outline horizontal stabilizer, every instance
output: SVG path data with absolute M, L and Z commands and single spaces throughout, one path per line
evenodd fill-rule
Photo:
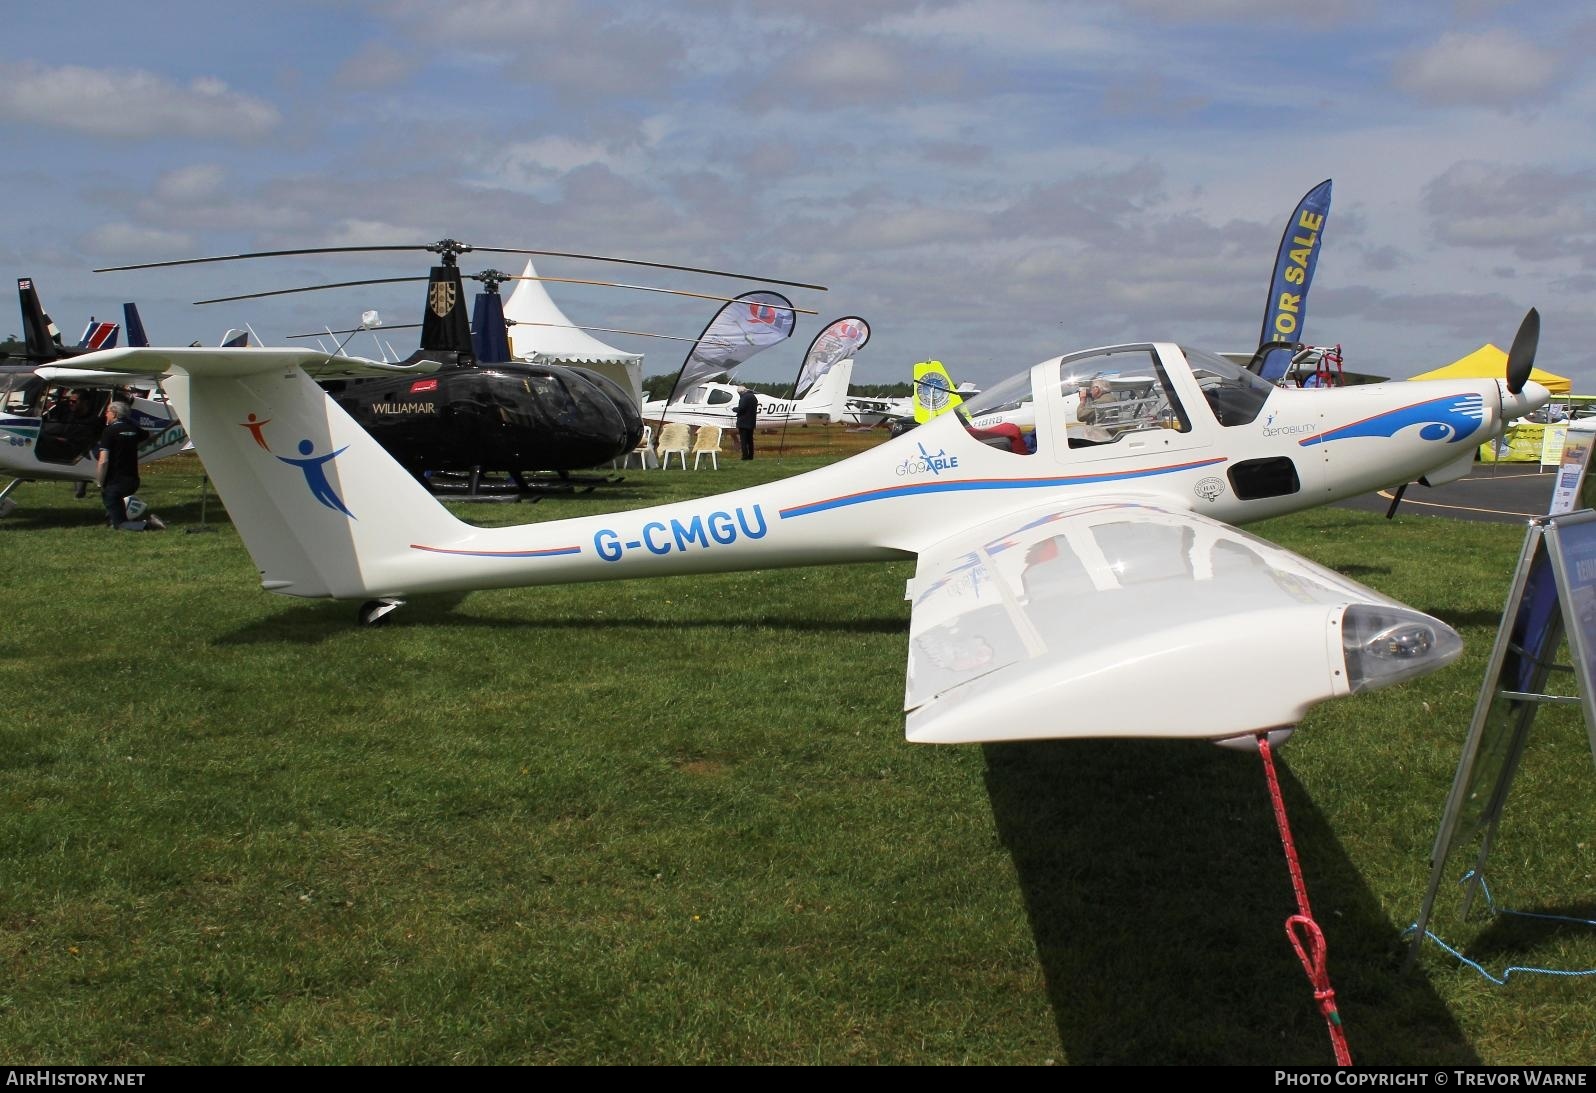
M 149 372 L 137 373 L 117 371 L 107 371 L 94 368 L 46 365 L 38 368 L 35 374 L 49 382 L 76 386 L 105 387 L 129 385 L 143 387 L 154 386 L 158 378 L 157 374 Z M 94 359 L 99 361 L 99 354 Z
M 428 359 L 412 363 L 389 363 L 342 355 L 332 356 L 317 350 L 275 347 L 228 348 L 224 347 L 130 347 L 102 351 L 94 355 L 95 371 L 110 374 L 156 376 L 179 372 L 194 376 L 237 377 L 301 368 L 316 379 L 354 378 L 373 375 L 424 374 L 436 371 L 441 365 Z

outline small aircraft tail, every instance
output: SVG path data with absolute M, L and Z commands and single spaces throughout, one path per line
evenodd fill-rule
M 118 324 L 97 320 L 91 317 L 76 347 L 85 351 L 93 351 L 115 347 L 119 331 Z
M 847 410 L 847 395 L 854 363 L 853 358 L 838 362 L 825 372 L 820 379 L 805 395 L 799 406 L 810 418 L 822 417 L 834 424 L 842 420 Z
M 922 424 L 960 405 L 963 400 L 956 392 L 950 376 L 940 361 L 917 362 L 913 372 L 913 401 L 915 422 Z
M 22 277 L 17 282 L 26 350 L 29 359 L 39 361 L 53 361 L 65 355 L 59 331 L 43 309 L 31 278 Z
M 161 383 L 189 434 L 261 574 L 263 588 L 295 596 L 357 598 L 403 593 L 409 576 L 430 561 L 410 544 L 460 540 L 474 530 L 451 516 L 424 487 L 398 465 L 365 430 L 324 393 L 303 369 L 328 359 L 309 350 L 188 348 L 108 350 L 105 368 L 165 375 Z M 417 375 L 416 383 L 434 382 Z
M 124 318 L 124 325 L 127 333 L 128 345 L 134 347 L 148 347 L 150 343 L 140 316 L 136 303 L 128 302 L 123 304 Z

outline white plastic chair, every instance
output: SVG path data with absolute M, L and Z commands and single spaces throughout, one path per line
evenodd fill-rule
M 682 468 L 686 470 L 686 458 L 690 448 L 691 436 L 691 427 L 684 423 L 672 422 L 664 425 L 661 430 L 657 450 L 662 468 L 668 468 L 671 454 L 679 455 L 682 461 Z
M 630 464 L 630 460 L 634 455 L 639 459 L 640 465 L 644 470 L 648 469 L 648 463 L 651 452 L 652 426 L 645 425 L 638 445 L 623 456 L 621 462 L 621 469 L 626 469 Z
M 713 467 L 718 470 L 718 455 L 720 448 L 723 431 L 719 426 L 701 426 L 698 430 L 691 451 L 694 457 L 693 468 L 698 470 L 701 459 L 706 455 L 711 459 Z

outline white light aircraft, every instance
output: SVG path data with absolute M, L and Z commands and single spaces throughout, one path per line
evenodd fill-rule
M 1425 475 L 1444 481 L 1467 471 L 1479 442 L 1548 401 L 1546 389 L 1527 380 L 1538 323 L 1531 311 L 1502 380 L 1411 382 L 1330 390 L 1278 389 L 1224 359 L 1164 342 L 1095 349 L 1046 360 L 985 393 L 966 408 L 830 467 L 742 491 L 638 510 L 513 527 L 475 528 L 454 518 L 315 385 L 301 366 L 323 359 L 294 349 L 112 349 L 101 366 L 165 373 L 164 382 L 270 591 L 288 595 L 366 600 L 360 618 L 372 622 L 415 593 L 890 559 L 915 559 L 905 707 L 909 740 L 943 742 L 1098 736 L 1233 738 L 1295 724 L 1314 702 L 1425 674 L 1457 657 L 1462 643 L 1446 624 L 1228 525 L 1317 506 Z M 983 443 L 966 424 L 988 405 L 1029 405 L 1034 427 L 1021 445 Z M 1091 426 L 1101 439 L 1071 434 L 1069 403 L 1093 377 L 1113 375 L 1114 405 Z M 1236 664 L 1270 663 L 1238 686 Z
M 827 422 L 834 423 L 843 420 L 847 405 L 847 388 L 854 362 L 850 359 L 839 362 L 826 372 L 800 400 L 779 399 L 757 392 L 758 412 L 756 428 L 768 428 L 786 425 Z M 735 385 L 713 382 L 691 388 L 682 399 L 666 405 L 664 399 L 650 400 L 643 405 L 642 415 L 644 422 L 673 421 L 698 426 L 718 426 L 733 434 L 736 429 L 735 414 L 739 393 Z
M 77 347 L 65 347 L 54 324 L 42 308 L 30 277 L 17 279 L 27 350 L 19 364 L 0 364 L 0 476 L 12 478 L 0 491 L 0 518 L 17 508 L 11 493 L 24 481 L 94 482 L 97 461 L 89 454 L 105 430 L 105 410 L 113 395 L 112 386 L 129 384 L 152 389 L 145 394 L 128 393 L 133 420 L 150 434 L 139 450 L 140 463 L 178 453 L 188 436 L 155 388 L 155 377 L 99 372 L 92 364 L 117 339 L 117 324 L 91 321 Z M 71 367 L 50 363 L 64 360 L 84 362 Z

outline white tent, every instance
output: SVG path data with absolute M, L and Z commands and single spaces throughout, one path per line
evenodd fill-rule
M 533 363 L 574 365 L 591 369 L 610 378 L 630 394 L 637 405 L 642 403 L 642 355 L 615 349 L 574 326 L 549 296 L 540 280 L 520 280 L 504 305 L 512 357 Z M 530 258 L 522 271 L 525 277 L 537 276 Z

